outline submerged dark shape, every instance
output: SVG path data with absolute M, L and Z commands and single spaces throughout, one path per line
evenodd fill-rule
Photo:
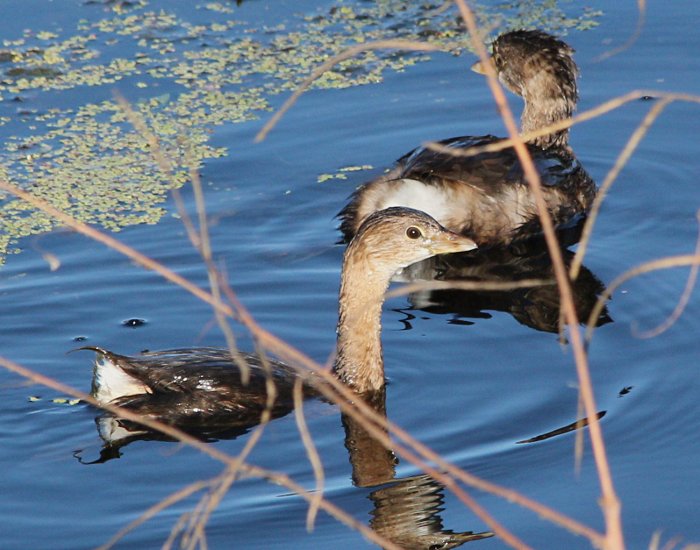
M 453 254 L 427 259 L 402 270 L 402 279 L 415 282 L 422 281 L 515 282 L 534 279 L 548 282 L 534 286 L 504 290 L 468 290 L 455 288 L 437 289 L 413 292 L 407 297 L 413 308 L 434 313 L 450 313 L 455 315 L 454 323 L 471 323 L 466 319 L 490 318 L 489 311 L 501 311 L 509 313 L 521 324 L 541 331 L 559 333 L 560 327 L 561 301 L 549 253 L 544 243 L 538 239 L 514 245 L 466 254 Z M 578 319 L 585 324 L 605 286 L 586 266 L 582 266 L 577 279 L 570 282 Z M 594 326 L 601 326 L 613 321 L 604 307 Z M 562 247 L 561 254 L 567 269 L 574 258 L 574 252 Z
M 428 213 L 446 227 L 471 238 L 480 246 L 500 245 L 541 235 L 541 227 L 534 198 L 513 148 L 466 157 L 419 147 L 399 159 L 392 170 L 359 188 L 339 215 L 344 239 L 350 240 L 366 217 L 376 210 L 398 205 L 418 208 Z M 512 92 L 522 97 L 525 103 L 521 119 L 522 132 L 528 132 L 571 117 L 578 98 L 577 83 L 578 69 L 572 58 L 573 50 L 562 41 L 544 32 L 519 30 L 503 34 L 494 41 L 492 59 L 501 82 Z M 533 139 L 527 146 L 542 180 L 544 197 L 555 225 L 560 228 L 575 224 L 588 212 L 596 193 L 596 185 L 574 156 L 568 142 L 568 129 Z M 492 135 L 455 137 L 438 142 L 443 148 L 458 149 L 489 145 L 502 140 Z M 473 68 L 479 73 L 484 70 L 478 62 Z
M 293 409 L 292 389 L 299 375 L 292 368 L 277 361 L 262 362 L 257 355 L 241 354 L 250 367 L 250 383 L 242 384 L 238 366 L 227 349 L 206 348 L 180 349 L 144 353 L 136 356 L 121 355 L 99 348 L 91 347 L 97 354 L 94 371 L 92 392 L 99 402 L 121 406 L 145 417 L 180 427 L 187 431 L 209 437 L 222 432 L 243 431 L 258 423 L 267 401 L 267 382 L 273 381 L 277 394 L 272 411 L 273 417 L 284 415 Z M 448 231 L 423 212 L 405 208 L 390 208 L 370 216 L 345 251 L 339 297 L 339 318 L 337 330 L 337 356 L 334 372 L 339 379 L 359 394 L 378 390 L 385 386 L 380 336 L 381 330 L 381 311 L 386 289 L 397 270 L 436 254 L 470 250 L 476 246 L 470 239 Z M 135 436 L 134 428 L 144 433 L 143 428 L 107 414 L 99 423 L 101 436 L 109 444 L 118 444 L 119 440 Z M 316 395 L 319 380 L 309 374 L 302 378 L 306 395 Z

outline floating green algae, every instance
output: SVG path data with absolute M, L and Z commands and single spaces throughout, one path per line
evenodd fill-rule
M 141 2 L 87 3 L 80 8 L 73 28 L 54 31 L 27 28 L 21 36 L 4 39 L 0 46 L 0 100 L 15 107 L 14 115 L 0 117 L 0 132 L 4 132 L 0 154 L 0 177 L 37 195 L 80 220 L 114 231 L 137 223 L 156 223 L 164 214 L 163 206 L 170 189 L 186 184 L 191 164 L 235 153 L 235 143 L 225 150 L 208 144 L 214 126 L 254 120 L 270 109 L 270 98 L 291 92 L 320 64 L 356 43 L 389 39 L 423 40 L 456 54 L 469 46 L 454 8 L 441 11 L 442 2 L 412 2 L 386 0 L 369 3 L 337 0 L 321 2 L 314 12 L 289 16 L 263 28 L 237 19 L 238 10 L 229 2 L 206 2 L 176 9 L 169 2 Z M 492 27 L 495 20 L 500 28 L 535 26 L 559 31 L 591 26 L 600 14 L 583 10 L 576 15 L 566 14 L 554 1 L 527 1 L 479 8 L 480 21 Z M 401 71 L 430 57 L 424 53 L 372 51 L 343 62 L 316 81 L 315 88 L 339 88 L 378 83 L 386 71 Z M 52 230 L 56 222 L 20 200 L 0 195 L 0 263 L 21 237 Z M 133 128 L 111 95 L 118 89 L 145 121 L 172 167 L 172 173 L 163 175 L 153 157 L 146 139 Z M 98 18 L 93 4 L 112 8 L 109 16 Z M 34 110 L 32 98 L 39 96 L 43 105 L 55 105 L 42 111 Z M 318 176 L 318 181 L 345 177 L 342 168 L 335 174 Z M 65 93 L 82 99 L 65 102 Z

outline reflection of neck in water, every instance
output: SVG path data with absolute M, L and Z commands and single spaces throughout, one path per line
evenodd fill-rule
M 377 532 L 402 548 L 418 549 L 439 548 L 454 548 L 467 542 L 494 536 L 491 532 L 475 533 L 471 531 L 459 532 L 444 529 L 441 516 L 444 504 L 443 486 L 428 475 L 421 475 L 395 480 L 395 467 L 399 460 L 389 448 L 391 443 L 386 430 L 382 430 L 386 435 L 381 442 L 368 433 L 362 424 L 347 415 L 343 415 L 342 420 L 345 431 L 345 442 L 352 468 L 353 483 L 359 487 L 383 486 L 370 493 L 369 498 L 374 506 L 371 513 L 370 526 Z M 382 418 L 386 418 L 385 390 L 364 397 L 367 402 Z

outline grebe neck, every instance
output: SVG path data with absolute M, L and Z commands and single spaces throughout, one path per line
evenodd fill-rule
M 384 372 L 381 339 L 381 314 L 385 294 L 393 274 L 373 268 L 365 252 L 353 242 L 346 251 L 339 296 L 339 318 L 337 328 L 337 353 L 334 371 L 339 379 L 359 393 L 381 389 L 384 384 Z
M 525 94 L 523 98 L 525 103 L 521 118 L 521 133 L 526 133 L 537 130 L 554 123 L 559 122 L 572 116 L 576 101 L 571 101 L 570 97 L 560 94 L 554 95 L 529 98 Z M 569 128 L 537 137 L 529 142 L 543 149 L 561 149 L 573 155 L 573 153 L 569 145 Z

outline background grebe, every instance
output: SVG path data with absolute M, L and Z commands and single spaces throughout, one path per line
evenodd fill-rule
M 95 347 L 89 347 L 98 353 L 94 371 L 92 393 L 101 402 L 119 405 L 146 416 L 183 427 L 247 424 L 257 421 L 266 404 L 266 372 L 257 355 L 243 354 L 251 369 L 251 381 L 245 386 L 241 384 L 238 367 L 226 349 L 207 348 L 181 349 L 144 353 L 137 356 L 123 356 Z M 396 206 L 370 215 L 345 251 L 341 279 L 337 333 L 337 357 L 334 370 L 340 380 L 359 393 L 379 390 L 385 385 L 380 337 L 382 306 L 385 292 L 393 275 L 401 268 L 434 255 L 471 250 L 477 247 L 472 240 L 447 230 L 424 212 Z M 292 387 L 297 375 L 293 369 L 279 362 L 268 361 L 278 393 L 272 416 L 284 414 L 292 408 Z M 313 382 L 306 379 L 306 392 L 313 393 Z
M 350 240 L 364 219 L 374 211 L 393 206 L 415 207 L 427 212 L 445 227 L 470 237 L 480 246 L 505 244 L 539 235 L 541 230 L 535 202 L 513 148 L 469 157 L 459 157 L 421 147 L 403 156 L 391 171 L 359 188 L 339 215 L 344 239 Z M 572 57 L 574 50 L 562 41 L 544 32 L 519 30 L 503 34 L 494 41 L 492 58 L 500 81 L 512 92 L 522 97 L 525 103 L 521 118 L 522 132 L 528 132 L 570 117 L 574 111 L 578 97 L 577 84 L 578 69 Z M 588 210 L 595 196 L 595 184 L 576 159 L 568 142 L 568 129 L 533 139 L 528 148 L 539 171 L 548 208 L 557 226 L 574 225 Z M 502 139 L 489 135 L 457 137 L 438 142 L 443 146 L 455 149 L 491 144 Z M 478 62 L 473 68 L 479 73 L 484 70 Z

